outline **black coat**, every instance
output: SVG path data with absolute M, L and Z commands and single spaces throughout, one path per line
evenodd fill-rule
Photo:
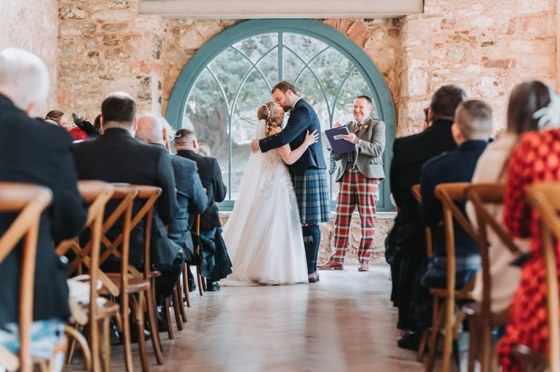
M 151 237 L 151 264 L 166 266 L 172 263 L 179 249 L 167 237 L 165 226 L 174 222 L 179 210 L 176 197 L 175 182 L 170 156 L 164 147 L 149 145 L 134 139 L 127 130 L 119 128 L 107 128 L 102 135 L 92 140 L 79 143 L 75 145 L 75 158 L 79 178 L 86 180 L 100 180 L 113 183 L 127 183 L 137 185 L 156 186 L 162 188 L 162 193 L 155 205 L 153 218 L 154 226 Z M 144 232 L 144 222 L 143 220 L 131 231 L 130 244 L 130 264 L 137 266 L 143 262 Z M 107 233 L 108 239 L 115 239 L 122 231 L 122 218 Z M 106 207 L 106 215 L 110 214 L 119 203 L 112 200 Z M 143 203 L 135 202 L 132 214 L 137 214 Z
M 51 318 L 66 319 L 69 315 L 68 303 L 67 266 L 54 252 L 55 244 L 65 239 L 71 238 L 79 234 L 83 228 L 87 217 L 87 207 L 78 192 L 76 171 L 72 154 L 72 138 L 64 129 L 45 122 L 29 118 L 26 113 L 15 107 L 9 99 L 0 94 L 0 181 L 18 182 L 35 184 L 47 187 L 53 192 L 53 202 L 41 216 L 37 247 L 34 299 L 34 320 L 42 320 Z M 21 246 L 19 246 L 0 263 L 0 325 L 18 321 Z M 14 220 L 14 214 L 1 214 L 0 219 L 0 236 Z
M 221 170 L 217 161 L 215 158 L 202 156 L 193 151 L 187 150 L 181 150 L 177 152 L 178 156 L 194 161 L 197 165 L 198 171 L 202 185 L 206 189 L 207 201 L 207 205 L 201 216 L 201 231 L 209 231 L 217 227 L 221 227 L 218 208 L 215 202 L 221 202 L 226 198 L 227 188 L 222 179 Z
M 171 159 L 175 177 L 177 193 L 177 199 L 179 206 L 179 213 L 175 221 L 168 228 L 168 237 L 184 249 L 188 261 L 192 261 L 192 255 L 194 250 L 194 246 L 189 226 L 189 217 L 203 212 L 206 208 L 208 200 L 203 188 L 197 169 L 197 165 L 194 161 L 174 155 Z
M 451 132 L 452 121 L 444 120 L 436 120 L 429 128 L 420 133 L 414 135 L 396 139 L 393 145 L 393 157 L 390 169 L 390 185 L 392 194 L 399 210 L 391 234 L 395 234 L 396 238 L 391 240 L 400 250 L 411 251 L 421 256 L 425 256 L 425 240 L 424 227 L 418 216 L 418 203 L 412 195 L 411 190 L 412 186 L 420 183 L 420 174 L 423 164 L 430 159 L 444 152 L 453 150 L 457 148 Z
M 289 113 L 289 118 L 285 128 L 280 133 L 264 138 L 259 141 L 260 148 L 263 153 L 283 146 L 289 143 L 291 150 L 295 150 L 304 142 L 307 130 L 311 133 L 316 130 L 319 135 L 321 132 L 321 126 L 318 118 L 312 107 L 304 99 L 299 99 Z M 326 169 L 322 148 L 322 143 L 321 136 L 319 136 L 319 141 L 309 147 L 297 161 L 291 165 L 289 165 L 289 169 L 292 174 L 298 174 L 302 173 L 307 169 Z

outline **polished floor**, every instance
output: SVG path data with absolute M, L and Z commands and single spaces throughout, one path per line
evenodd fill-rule
M 299 371 L 303 372 L 326 371 L 360 371 L 407 372 L 424 370 L 422 364 L 415 362 L 415 353 L 397 348 L 396 311 L 389 302 L 390 283 L 388 266 L 373 266 L 369 272 L 357 272 L 357 266 L 347 266 L 344 271 L 321 272 L 321 282 L 309 285 L 282 286 L 222 287 L 222 291 L 206 293 L 201 298 L 196 291 L 191 294 L 192 307 L 187 310 L 188 320 L 183 331 L 175 331 L 175 340 L 168 340 L 166 333 L 161 333 L 166 364 L 157 367 L 151 346 L 148 342 L 149 359 L 152 363 L 152 371 L 201 371 L 216 372 Z M 113 350 L 113 371 L 124 371 L 121 349 L 115 346 Z M 134 347 L 135 371 L 140 369 L 137 351 Z M 78 370 L 75 365 L 70 370 Z

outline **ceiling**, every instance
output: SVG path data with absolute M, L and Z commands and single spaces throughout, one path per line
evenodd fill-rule
M 423 13 L 423 0 L 302 0 L 265 1 L 261 0 L 140 0 L 139 9 L 141 14 L 159 15 L 168 18 L 224 19 L 286 18 L 399 18 L 406 15 Z

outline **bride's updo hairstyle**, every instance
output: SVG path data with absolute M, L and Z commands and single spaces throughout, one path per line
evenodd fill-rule
M 278 109 L 274 102 L 268 102 L 259 107 L 257 114 L 258 120 L 265 120 L 266 124 L 265 133 L 265 137 L 269 137 L 271 130 L 279 125 L 277 122 Z

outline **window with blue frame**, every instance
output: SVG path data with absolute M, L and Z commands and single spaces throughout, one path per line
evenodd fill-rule
M 218 159 L 228 190 L 228 197 L 224 207 L 231 207 L 236 199 L 244 169 L 250 154 L 250 143 L 257 123 L 256 112 L 259 106 L 271 99 L 270 90 L 279 80 L 288 80 L 296 86 L 300 95 L 313 106 L 319 117 L 323 130 L 331 128 L 336 121 L 347 122 L 353 119 L 352 106 L 354 98 L 359 95 L 366 95 L 372 98 L 374 104 L 372 116 L 387 122 L 387 147 L 384 158 L 387 176 L 395 130 L 394 109 L 388 89 L 383 78 L 366 53 L 349 39 L 335 30 L 319 22 L 307 20 L 255 20 L 240 23 L 222 32 L 211 40 L 195 54 L 180 76 L 174 88 L 169 104 L 167 116 L 170 122 L 178 127 L 189 127 L 195 129 L 200 144 L 209 148 L 210 155 Z M 387 180 L 382 183 L 381 199 L 377 210 L 393 210 L 389 199 L 388 184 Z M 330 188 L 331 198 L 334 204 L 338 191 L 338 184 L 331 179 Z M 323 138 L 324 153 L 326 164 L 330 164 L 327 139 Z

